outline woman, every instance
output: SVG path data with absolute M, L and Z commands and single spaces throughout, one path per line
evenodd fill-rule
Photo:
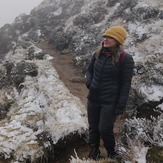
M 126 53 L 122 50 L 122 46 L 126 38 L 126 32 L 124 28 L 120 26 L 113 26 L 108 29 L 103 35 L 103 40 L 101 49 L 94 54 L 91 61 L 86 73 L 86 85 L 89 90 L 88 99 L 88 105 L 87 107 L 88 111 L 89 133 L 89 142 L 91 149 L 88 157 L 95 160 L 99 158 L 100 154 L 99 148 L 100 140 L 100 136 L 104 142 L 104 146 L 107 152 L 109 158 L 114 159 L 116 158 L 115 145 L 115 140 L 113 130 L 115 120 L 117 116 L 123 114 L 129 94 L 129 90 L 130 90 L 133 73 L 134 62 L 132 56 Z

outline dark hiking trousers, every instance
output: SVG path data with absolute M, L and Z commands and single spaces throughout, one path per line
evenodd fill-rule
M 100 139 L 100 135 L 104 143 L 104 146 L 109 154 L 113 152 L 114 152 L 115 142 L 114 134 L 113 131 L 114 123 L 116 119 L 116 115 L 113 114 L 114 105 L 110 104 L 101 104 L 93 102 L 92 102 L 88 100 L 88 105 L 87 110 L 88 114 L 89 132 L 89 143 L 92 144 L 96 145 L 98 147 L 99 145 Z

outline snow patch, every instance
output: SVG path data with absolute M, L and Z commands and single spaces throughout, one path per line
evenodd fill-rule
M 54 16 L 58 16 L 62 14 L 62 8 L 61 7 L 57 9 L 58 10 L 52 13 Z
M 163 96 L 163 87 L 158 85 L 159 86 L 155 85 L 151 85 L 150 87 L 148 86 L 143 85 L 140 89 L 140 92 L 146 96 L 146 100 L 149 101 L 159 101 Z

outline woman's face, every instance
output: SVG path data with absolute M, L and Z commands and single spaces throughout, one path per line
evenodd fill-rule
M 107 47 L 108 47 L 108 48 L 116 46 L 118 43 L 114 38 L 108 36 L 104 36 L 103 39 L 103 41 L 104 45 L 102 46 Z

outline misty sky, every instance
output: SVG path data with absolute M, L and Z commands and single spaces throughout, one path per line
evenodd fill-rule
M 0 0 L 0 27 L 7 23 L 12 23 L 16 17 L 22 13 L 24 13 L 29 14 L 32 9 L 40 4 L 43 0 Z

